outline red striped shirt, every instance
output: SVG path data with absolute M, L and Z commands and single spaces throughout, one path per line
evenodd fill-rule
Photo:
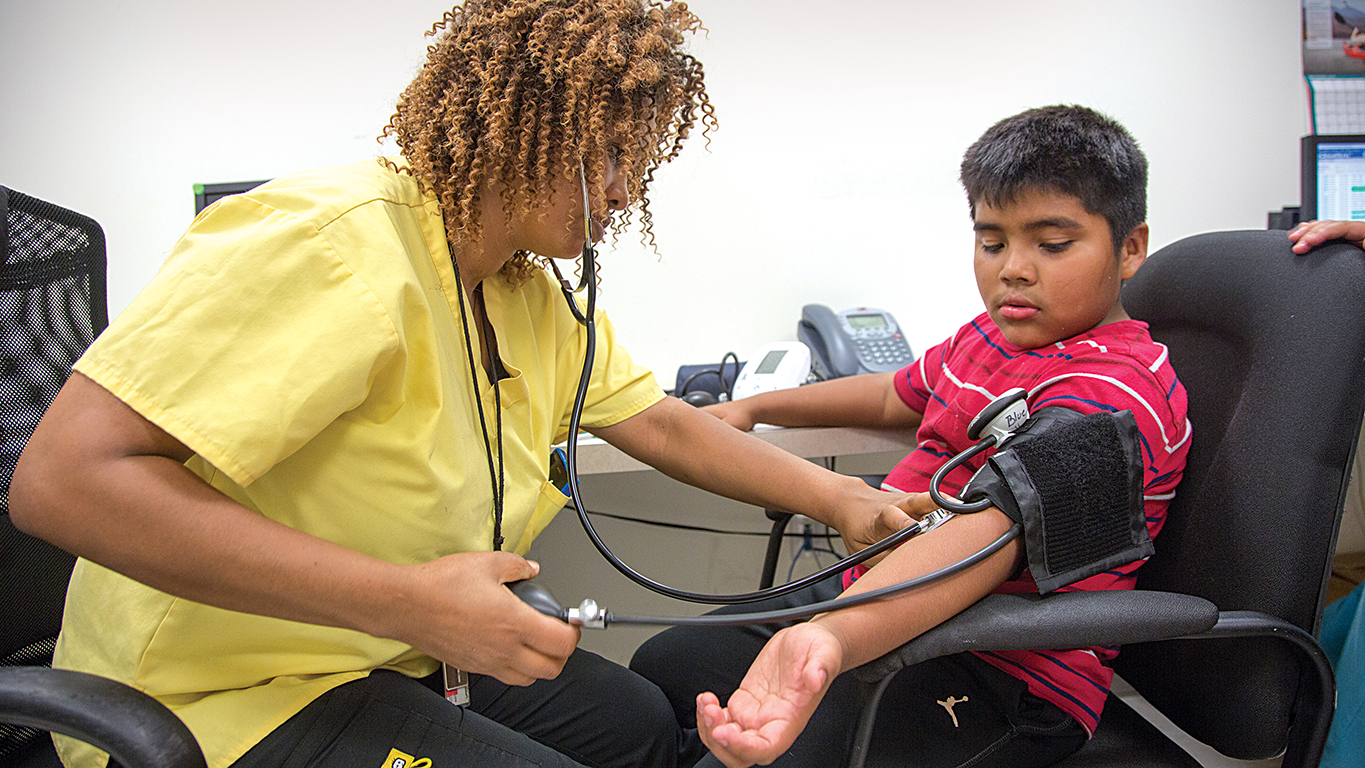
M 1155 540 L 1183 471 L 1190 438 L 1186 394 L 1169 362 L 1166 347 L 1151 340 L 1144 322 L 1128 320 L 1106 325 L 1043 348 L 1021 349 L 1009 344 L 985 312 L 896 375 L 896 391 L 909 406 L 923 414 L 916 447 L 886 478 L 884 488 L 906 492 L 926 492 L 931 475 L 945 460 L 972 445 L 965 432 L 970 421 L 988 402 L 1012 387 L 1026 388 L 1031 411 L 1058 405 L 1083 413 L 1128 410 L 1134 414 L 1143 444 L 1145 508 L 1149 532 Z M 1105 663 L 1117 654 L 1115 646 L 1048 651 L 1003 651 L 978 653 L 985 661 L 1025 682 L 1032 693 L 1061 707 L 1093 734 L 1114 674 Z M 1132 589 L 1141 560 L 1064 587 L 1058 591 Z M 949 475 L 943 484 L 944 491 L 958 492 L 991 452 L 985 452 Z M 1037 592 L 1026 568 L 1018 579 L 999 586 L 997 593 Z

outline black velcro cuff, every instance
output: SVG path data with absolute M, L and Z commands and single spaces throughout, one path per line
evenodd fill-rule
M 1154 550 L 1146 525 L 1143 491 L 1143 466 L 1137 426 L 1131 412 L 1081 414 L 1064 408 L 1043 408 L 977 472 L 962 493 L 966 501 L 988 497 L 1002 512 L 1024 526 L 1028 566 L 1040 592 L 1046 593 L 1113 568 L 1150 556 Z

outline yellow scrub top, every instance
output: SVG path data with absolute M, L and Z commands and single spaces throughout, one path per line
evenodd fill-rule
M 373 160 L 284 178 L 206 209 L 184 235 L 152 282 L 74 366 L 196 452 L 186 466 L 213 486 L 256 513 L 395 564 L 420 563 L 458 552 L 492 550 L 493 524 L 491 486 L 449 251 L 437 202 L 411 178 Z M 318 695 L 380 667 L 419 677 L 434 672 L 438 663 L 401 643 L 356 632 L 222 610 L 170 596 L 81 558 L 73 574 L 54 665 L 119 679 L 159 699 L 183 719 L 197 737 L 211 768 L 226 767 Z M 523 554 L 566 500 L 547 479 L 551 446 L 565 438 L 587 334 L 573 318 L 555 281 L 543 271 L 516 288 L 499 275 L 484 281 L 485 303 L 508 377 L 500 382 L 506 475 L 503 549 Z M 654 378 L 615 343 L 613 326 L 599 311 L 597 356 L 582 422 L 585 429 L 613 424 L 640 412 L 663 398 Z M 65 737 L 56 737 L 63 760 L 74 768 L 103 766 L 103 753 Z M 474 366 L 495 451 L 493 390 L 481 366 Z M 478 333 L 470 332 L 476 361 L 480 357 Z

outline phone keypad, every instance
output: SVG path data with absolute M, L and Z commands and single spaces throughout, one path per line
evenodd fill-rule
M 901 334 L 897 333 L 890 337 L 879 339 L 862 339 L 854 341 L 859 356 L 867 367 L 875 371 L 891 371 L 913 362 L 913 355 L 907 342 Z

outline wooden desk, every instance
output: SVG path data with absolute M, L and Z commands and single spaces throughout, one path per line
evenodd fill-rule
M 915 430 L 902 430 L 838 427 L 808 427 L 786 428 L 758 424 L 752 434 L 769 443 L 803 458 L 819 458 L 890 452 L 908 453 L 915 447 Z M 578 474 L 585 475 L 646 471 L 652 471 L 651 467 L 628 456 L 598 438 L 585 435 L 578 440 L 577 454 Z

